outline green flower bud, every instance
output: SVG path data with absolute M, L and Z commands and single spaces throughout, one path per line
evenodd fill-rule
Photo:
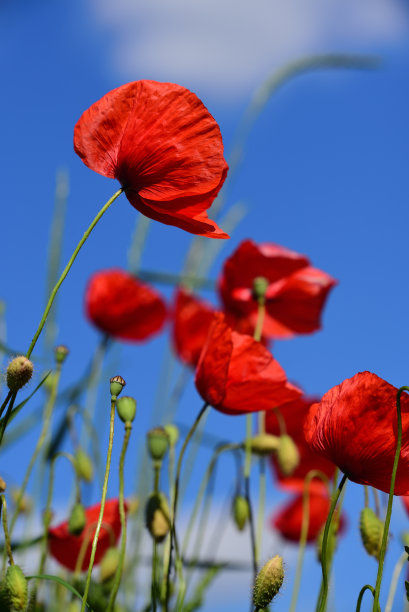
M 249 519 L 250 515 L 250 510 L 249 505 L 247 500 L 244 496 L 240 495 L 236 495 L 233 500 L 233 515 L 234 521 L 239 531 L 243 530 Z
M 292 438 L 289 435 L 285 434 L 280 436 L 279 441 L 279 445 L 276 454 L 276 456 L 280 469 L 284 476 L 290 476 L 294 471 L 298 465 L 300 460 L 299 451 Z
M 94 471 L 93 464 L 91 459 L 84 449 L 80 447 L 75 451 L 75 467 L 78 477 L 86 482 L 90 483 L 93 479 Z
M 409 531 L 405 531 L 400 534 L 400 538 L 402 543 L 404 547 L 409 547 Z
M 101 561 L 100 566 L 100 578 L 101 582 L 107 582 L 114 576 L 120 561 L 120 552 L 118 548 L 114 547 L 108 548 Z
M 59 345 L 55 347 L 54 351 L 55 359 L 57 364 L 63 364 L 65 360 L 69 353 L 69 349 L 64 345 Z
M 264 300 L 269 283 L 268 279 L 265 278 L 260 276 L 253 279 L 253 296 L 257 301 Z
M 372 556 L 379 560 L 384 527 L 384 523 L 379 519 L 371 508 L 367 507 L 361 511 L 360 518 L 360 530 L 362 542 L 366 551 Z
M 170 528 L 170 514 L 166 496 L 162 493 L 152 493 L 148 498 L 145 510 L 145 516 L 146 526 L 152 537 L 157 542 L 162 542 L 168 533 Z
M 259 434 L 252 437 L 251 440 L 251 450 L 254 454 L 263 456 L 264 455 L 269 455 L 278 450 L 280 442 L 280 438 L 276 436 L 268 434 Z
M 68 523 L 68 530 L 71 535 L 80 535 L 82 532 L 86 524 L 86 516 L 84 506 L 80 503 L 76 503 L 72 508 Z
M 265 564 L 256 577 L 253 593 L 253 603 L 255 607 L 261 609 L 266 608 L 277 594 L 282 585 L 284 578 L 283 560 L 281 556 L 277 555 Z
M 7 386 L 11 392 L 15 393 L 28 383 L 33 374 L 33 365 L 31 361 L 24 356 L 18 356 L 11 361 L 7 367 L 6 378 Z
M 123 388 L 126 384 L 124 379 L 120 376 L 116 376 L 110 379 L 110 391 L 112 400 L 116 400 L 117 397 L 121 392 Z
M 170 446 L 173 447 L 177 444 L 179 437 L 179 430 L 176 425 L 172 424 L 168 424 L 164 426 L 164 429 L 168 436 Z
M 117 400 L 116 407 L 118 415 L 124 423 L 128 422 L 132 423 L 135 417 L 136 413 L 136 401 L 133 397 L 124 396 Z
M 21 569 L 18 565 L 10 565 L 7 570 L 5 578 L 5 591 L 6 599 L 12 611 L 22 611 L 26 609 L 28 602 L 28 592 L 27 581 Z
M 149 453 L 152 459 L 157 461 L 161 461 L 164 457 L 168 449 L 169 445 L 169 438 L 164 428 L 160 427 L 157 427 L 147 432 L 147 444 Z

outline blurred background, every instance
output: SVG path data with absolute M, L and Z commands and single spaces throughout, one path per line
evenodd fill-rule
M 49 246 L 58 177 L 61 220 L 65 218 L 60 260 L 53 255 L 60 269 L 99 209 L 116 190 L 118 184 L 87 169 L 72 150 L 73 127 L 83 111 L 108 91 L 128 81 L 145 78 L 178 83 L 196 92 L 221 126 L 228 162 L 234 152 L 237 168 L 225 190 L 220 222 L 230 212 L 232 239 L 218 243 L 207 275 L 215 281 L 224 261 L 244 238 L 277 243 L 307 255 L 313 264 L 340 281 L 328 299 L 321 332 L 274 344 L 273 353 L 290 377 L 309 394 L 319 395 L 357 372 L 369 369 L 398 387 L 409 383 L 408 269 L 409 177 L 409 6 L 402 0 L 259 0 L 252 2 L 225 0 L 151 0 L 148 4 L 131 0 L 36 0 L 4 0 L 0 3 L 1 123 L 1 299 L 5 306 L 1 341 L 24 353 L 39 322 L 48 293 Z M 63 372 L 63 388 L 79 379 L 92 358 L 101 336 L 85 319 L 83 301 L 86 283 L 93 272 L 116 266 L 126 268 L 138 215 L 123 196 L 113 205 L 86 244 L 60 292 L 53 314 L 56 323 L 37 345 L 33 389 L 50 363 L 50 342 L 65 343 L 71 351 Z M 127 380 L 127 393 L 138 398 L 138 413 L 127 461 L 126 494 L 136 491 L 145 430 L 160 420 L 182 366 L 172 357 L 169 328 L 144 345 L 114 345 L 103 366 L 105 379 L 96 395 L 100 440 L 107 438 L 109 402 L 107 380 L 119 373 Z M 376 580 L 376 562 L 361 547 L 357 524 L 364 497 L 361 488 L 350 482 L 344 501 L 349 525 L 337 552 L 331 610 L 353 610 L 360 587 Z M 193 237 L 178 229 L 151 222 L 140 262 L 141 269 L 179 274 Z M 10 485 L 20 483 L 38 435 L 43 397 L 40 392 L 18 419 L 27 423 L 25 435 L 2 451 L 1 473 Z M 211 454 L 210 444 L 222 439 L 242 440 L 245 428 L 244 417 L 229 417 L 212 411 L 205 426 L 210 438 L 203 437 L 195 471 L 184 496 L 181 524 L 195 500 L 198 481 Z M 325 68 L 306 70 L 290 79 L 270 97 L 268 84 L 277 72 L 298 59 L 325 54 L 349 54 L 379 59 L 378 67 Z M 279 492 L 270 476 L 262 559 L 281 553 L 286 561 L 286 584 L 272 609 L 286 611 L 291 594 L 296 548 L 282 542 L 269 526 L 269 515 L 287 496 Z M 247 609 L 250 574 L 229 572 L 217 577 L 203 609 L 215 612 Z M 321 572 L 313 550 L 306 555 L 299 610 L 314 610 Z M 401 553 L 400 532 L 409 528 L 409 521 L 397 499 L 394 510 L 384 585 L 385 596 L 394 564 Z M 216 525 L 235 488 L 231 460 L 221 460 L 211 521 Z M 250 561 L 249 533 L 238 536 L 229 521 L 217 553 L 221 559 Z M 190 376 L 174 421 L 189 427 L 202 403 Z M 67 516 L 69 467 L 60 464 L 53 505 L 58 518 Z M 108 495 L 117 496 L 116 468 L 120 446 L 118 434 Z M 99 501 L 100 491 L 97 485 L 86 490 L 86 503 Z M 394 611 L 403 610 L 403 578 L 398 588 Z M 174 288 L 157 284 L 157 288 L 171 302 Z M 211 291 L 201 294 L 217 305 L 217 296 Z M 54 418 L 57 427 L 62 410 L 58 409 Z M 35 491 L 35 476 L 29 490 Z

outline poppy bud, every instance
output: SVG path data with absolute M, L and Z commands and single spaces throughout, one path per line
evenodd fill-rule
M 160 427 L 156 427 L 147 432 L 147 440 L 148 450 L 150 455 L 153 460 L 157 461 L 161 461 L 165 455 L 168 449 L 169 445 L 169 438 L 164 428 Z
M 253 279 L 253 297 L 258 301 L 264 300 L 269 283 L 268 279 L 265 278 L 260 276 Z
M 111 399 L 115 401 L 117 397 L 121 392 L 123 388 L 126 384 L 124 379 L 120 376 L 116 376 L 110 379 L 110 387 Z
M 176 445 L 179 438 L 179 430 L 176 425 L 172 424 L 168 424 L 164 426 L 164 429 L 168 436 L 170 446 L 173 447 Z
M 64 345 L 59 345 L 54 348 L 55 359 L 57 364 L 62 364 L 65 360 L 69 353 L 69 349 Z
M 244 496 L 240 495 L 235 495 L 233 502 L 233 515 L 234 521 L 239 531 L 243 530 L 249 518 L 250 514 L 250 510 L 249 505 L 247 500 Z
M 251 440 L 251 451 L 255 454 L 263 456 L 264 455 L 269 455 L 278 450 L 280 443 L 280 438 L 276 436 L 269 434 L 259 434 L 252 437 Z
M 80 535 L 85 527 L 86 521 L 86 516 L 84 507 L 81 503 L 77 503 L 72 508 L 68 523 L 68 530 L 71 535 Z
M 4 587 L 6 598 L 11 610 L 16 611 L 21 611 L 26 609 L 28 601 L 28 592 L 27 581 L 21 569 L 18 565 L 10 565 L 7 570 L 5 578 L 5 585 Z
M 2 493 L 6 491 L 6 483 L 2 477 L 0 477 L 0 493 Z
M 75 467 L 78 477 L 86 482 L 90 483 L 93 479 L 93 475 L 94 471 L 93 466 L 91 459 L 84 449 L 80 447 L 76 450 L 75 457 Z
M 101 561 L 100 568 L 100 576 L 101 582 L 107 582 L 114 576 L 120 561 L 120 552 L 118 548 L 114 547 L 109 547 L 105 553 Z
M 278 464 L 282 473 L 286 476 L 290 476 L 296 468 L 298 466 L 300 458 L 298 449 L 293 440 L 289 435 L 285 434 L 280 436 L 279 443 L 276 456 Z
M 162 542 L 165 538 L 169 531 L 170 525 L 170 514 L 168 504 L 165 495 L 162 493 L 152 493 L 149 497 L 146 505 L 145 514 L 146 526 L 152 537 L 157 542 Z
M 128 423 L 126 422 L 132 423 L 135 417 L 136 413 L 136 401 L 133 397 L 125 396 L 117 400 L 116 406 L 118 415 L 123 422 Z
M 32 506 L 32 501 L 30 497 L 25 493 L 20 500 L 18 506 L 18 512 L 22 514 L 27 514 L 31 512 Z M 11 491 L 11 499 L 16 506 L 19 499 L 20 491 L 18 488 L 13 488 Z
M 28 383 L 32 376 L 33 372 L 33 365 L 31 361 L 24 356 L 18 356 L 11 361 L 7 367 L 6 378 L 7 386 L 11 392 L 15 393 Z
M 277 594 L 282 585 L 284 578 L 283 560 L 281 556 L 277 555 L 267 562 L 259 572 L 256 578 L 253 591 L 253 603 L 256 608 L 262 609 L 266 608 Z
M 379 519 L 371 508 L 367 507 L 361 511 L 360 518 L 360 530 L 362 542 L 366 551 L 367 551 L 369 555 L 374 556 L 378 561 L 380 553 L 384 527 L 384 523 Z

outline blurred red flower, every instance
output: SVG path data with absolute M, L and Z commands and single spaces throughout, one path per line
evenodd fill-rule
M 305 437 L 313 450 L 334 463 L 354 482 L 371 486 L 389 493 L 392 471 L 397 441 L 396 388 L 373 373 L 362 372 L 334 387 L 325 394 L 320 403 L 312 405 L 305 422 Z M 409 438 L 408 434 L 409 418 L 409 397 L 406 393 L 401 396 L 402 422 L 403 430 L 402 447 L 395 484 L 395 495 L 409 495 Z
M 302 526 L 303 506 L 303 494 L 301 493 L 293 498 L 278 510 L 271 518 L 271 526 L 279 531 L 282 536 L 287 540 L 294 542 L 298 542 L 300 538 Z M 321 529 L 326 521 L 330 507 L 330 499 L 326 494 L 310 492 L 309 499 L 309 523 L 307 535 L 307 542 L 315 541 Z
M 208 335 L 210 325 L 213 319 L 214 310 L 211 305 L 199 299 L 194 295 L 183 288 L 179 288 L 176 293 L 175 304 L 173 312 L 173 343 L 176 351 L 180 359 L 189 366 L 196 367 L 200 354 Z
M 300 457 L 300 461 L 298 466 L 294 471 L 291 476 L 285 476 L 281 471 L 277 461 L 273 454 L 271 458 L 271 462 L 274 468 L 279 484 L 284 488 L 298 492 L 302 492 L 304 488 L 304 479 L 311 470 L 318 470 L 324 473 L 329 479 L 333 476 L 336 468 L 335 464 L 313 451 L 307 443 L 304 432 L 304 421 L 311 405 L 319 400 L 316 398 L 310 398 L 306 396 L 302 396 L 284 405 L 279 409 L 285 425 L 285 432 L 281 432 L 276 412 L 272 410 L 266 412 L 266 432 L 277 436 L 283 433 L 287 433 L 294 441 L 298 449 Z M 325 485 L 321 480 L 314 478 L 310 483 L 310 491 L 318 493 L 325 489 Z
M 245 240 L 225 263 L 222 276 L 219 281 L 219 290 L 230 325 L 236 328 L 241 318 L 249 319 L 253 331 L 257 320 L 258 306 L 253 296 L 253 282 L 256 277 L 265 277 L 269 283 L 266 295 L 266 314 L 263 326 L 263 335 L 272 338 L 290 338 L 296 334 L 310 333 L 320 328 L 320 318 L 328 293 L 336 283 L 335 279 L 323 272 L 310 266 L 308 258 L 275 244 L 267 243 L 258 245 L 250 240 Z
M 223 145 L 220 130 L 216 122 L 196 95 L 183 87 L 170 83 L 161 83 L 149 80 L 141 80 L 126 84 L 109 92 L 82 114 L 74 129 L 74 149 L 88 167 L 104 176 L 119 179 L 129 201 L 135 208 L 148 217 L 180 228 L 192 233 L 217 238 L 229 238 L 205 213 L 217 195 L 226 177 L 228 168 L 223 156 Z
M 201 354 L 196 371 L 196 387 L 200 394 L 207 403 L 223 413 L 235 415 L 258 411 L 268 410 L 275 406 L 279 406 L 295 399 L 301 394 L 300 390 L 288 382 L 284 370 L 263 345 L 249 336 L 233 331 L 226 323 L 222 314 L 217 313 L 210 328 L 206 343 Z
M 161 330 L 167 316 L 165 303 L 159 293 L 123 270 L 115 268 L 98 272 L 91 277 L 86 290 L 85 305 L 87 316 L 100 330 L 119 339 L 131 341 L 142 341 Z
M 86 509 L 86 524 L 81 534 L 77 536 L 70 534 L 68 528 L 68 520 L 55 527 L 50 528 L 48 534 L 48 544 L 51 555 L 62 565 L 69 570 L 74 571 L 83 544 L 86 539 L 89 541 L 85 554 L 82 566 L 82 571 L 86 570 L 89 564 L 91 553 L 92 543 L 100 511 L 100 503 Z M 103 521 L 99 536 L 94 563 L 98 564 L 109 547 L 114 546 L 120 536 L 121 528 L 119 509 L 119 504 L 117 499 L 107 500 L 104 508 Z

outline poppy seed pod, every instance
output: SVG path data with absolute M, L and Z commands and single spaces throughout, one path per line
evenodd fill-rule
M 267 607 L 280 590 L 284 579 L 284 572 L 282 556 L 276 555 L 265 564 L 258 574 L 255 581 L 253 592 L 253 603 L 256 608 L 263 609 Z
M 269 434 L 259 434 L 252 437 L 251 440 L 251 450 L 254 454 L 263 456 L 264 455 L 270 455 L 274 452 L 278 450 L 280 442 L 280 438 L 276 436 Z
M 163 541 L 168 533 L 170 528 L 170 514 L 166 496 L 162 493 L 152 493 L 148 498 L 145 510 L 145 515 L 146 527 L 154 540 L 159 543 Z
M 68 530 L 71 535 L 80 535 L 82 532 L 86 524 L 86 516 L 84 506 L 80 503 L 78 503 L 73 506 L 68 522 Z
M 379 560 L 379 558 L 383 536 L 384 524 L 376 515 L 374 511 L 371 508 L 367 507 L 361 511 L 360 518 L 360 525 L 359 523 L 361 537 L 363 545 L 368 554 Z
M 28 599 L 28 592 L 27 581 L 21 569 L 18 565 L 10 565 L 7 569 L 4 588 L 7 602 L 9 605 L 11 610 L 16 611 L 21 611 L 26 610 Z
M 123 422 L 125 423 L 129 422 L 132 423 L 135 417 L 136 413 L 136 401 L 134 398 L 127 396 L 123 396 L 117 400 L 116 407 L 118 415 Z
M 265 300 L 266 292 L 268 288 L 269 282 L 265 277 L 261 276 L 254 278 L 253 285 L 253 297 L 259 302 Z
M 31 361 L 24 356 L 18 356 L 11 361 L 7 367 L 6 378 L 7 386 L 12 393 L 15 393 L 28 383 L 33 374 L 33 365 Z
M 161 461 L 164 457 L 169 447 L 169 437 L 164 428 L 160 427 L 157 427 L 147 432 L 147 444 L 149 453 L 152 459 L 156 461 Z
M 100 578 L 101 582 L 107 582 L 114 576 L 120 561 L 120 552 L 118 548 L 114 547 L 110 547 L 105 553 L 101 561 L 100 568 Z
M 279 440 L 279 444 L 276 455 L 278 464 L 282 473 L 286 476 L 290 476 L 298 466 L 300 458 L 298 449 L 293 440 L 289 435 L 285 434 L 280 436 Z
M 250 515 L 250 510 L 249 505 L 247 500 L 244 496 L 240 495 L 235 495 L 233 502 L 233 515 L 234 521 L 239 531 L 243 530 L 249 519 Z
M 93 478 L 94 470 L 91 458 L 89 456 L 84 449 L 80 447 L 76 450 L 75 457 L 75 467 L 78 477 L 88 483 L 92 482 Z
M 69 349 L 64 345 L 59 345 L 55 347 L 54 351 L 55 359 L 57 364 L 62 364 L 65 360 L 69 353 Z
M 126 384 L 125 380 L 120 376 L 116 376 L 110 379 L 110 391 L 112 400 L 116 400 L 117 396 L 119 395 Z
M 164 426 L 164 429 L 168 436 L 170 446 L 173 447 L 177 444 L 179 437 L 179 430 L 176 425 L 172 424 L 168 424 Z

